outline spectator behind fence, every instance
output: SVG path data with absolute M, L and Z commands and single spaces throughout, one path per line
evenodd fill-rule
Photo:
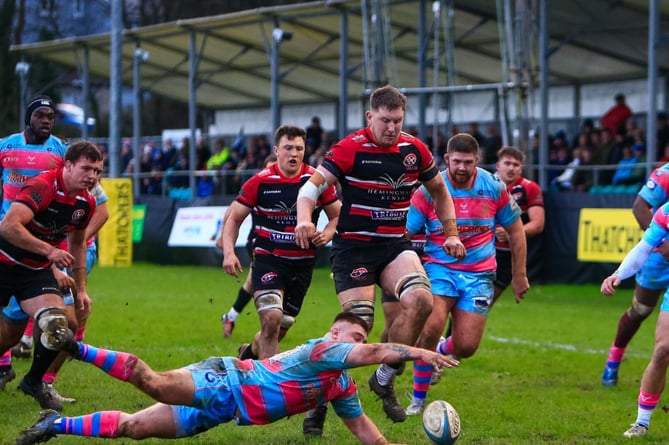
M 612 185 L 625 185 L 637 183 L 642 184 L 645 178 L 645 167 L 633 167 L 633 164 L 645 162 L 645 147 L 639 144 L 635 144 L 631 146 L 625 145 L 623 148 L 623 158 L 619 161 L 618 166 L 614 173 L 612 180 Z
M 493 166 L 497 161 L 497 154 L 499 150 L 503 145 L 503 141 L 501 136 L 498 131 L 497 126 L 492 124 L 487 126 L 486 131 L 487 135 L 485 143 L 483 147 L 483 162 L 484 166 Z
M 632 112 L 630 108 L 626 103 L 626 98 L 622 93 L 618 93 L 615 97 L 615 105 L 608 110 L 601 118 L 601 126 L 606 128 L 614 134 L 624 128 L 628 119 L 632 116 Z
M 586 192 L 594 185 L 594 171 L 591 169 L 584 169 L 583 167 L 594 165 L 593 158 L 593 151 L 587 148 L 579 151 L 580 157 L 579 168 L 574 173 L 571 180 L 571 190 L 574 191 Z
M 581 153 L 582 149 L 576 148 L 573 153 L 573 158 L 566 166 L 562 173 L 551 181 L 551 188 L 559 191 L 572 189 L 572 179 L 576 172 L 577 168 L 580 164 L 581 160 Z M 567 150 L 566 149 L 560 150 L 562 151 Z
M 665 155 L 664 151 L 666 147 L 669 143 L 669 118 L 666 112 L 662 111 L 657 113 L 657 123 L 656 138 L 656 142 L 657 152 L 656 159 L 659 159 Z
M 315 151 L 319 147 L 320 147 L 323 141 L 323 129 L 321 126 L 320 118 L 318 116 L 314 116 L 311 120 L 311 125 L 306 128 L 306 154 L 309 155 Z

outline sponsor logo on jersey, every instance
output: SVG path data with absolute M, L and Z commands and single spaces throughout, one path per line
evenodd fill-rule
M 650 180 L 648 180 L 646 184 L 646 187 L 651 190 L 652 190 L 656 187 L 656 183 L 654 181 Z
M 403 174 L 396 180 L 391 177 L 387 172 L 384 176 L 379 177 L 379 181 L 388 185 L 394 188 L 394 189 L 398 189 L 412 184 L 412 179 Z
M 403 220 L 405 217 L 407 212 L 403 210 L 375 210 L 371 212 L 372 220 Z
M 362 142 L 366 140 L 366 138 L 365 136 L 361 134 L 357 134 L 352 137 L 352 140 L 357 143 L 358 143 Z
M 270 236 L 270 240 L 274 242 L 283 243 L 294 243 L 295 241 L 295 235 L 291 233 L 271 233 Z
M 74 211 L 72 215 L 72 221 L 75 222 L 80 220 L 84 218 L 86 214 L 85 210 L 82 209 L 78 209 Z
M 15 183 L 19 185 L 25 184 L 30 178 L 30 176 L 26 175 L 21 175 L 17 172 L 16 171 L 12 171 L 8 176 L 7 178 L 7 182 L 11 183 Z
M 417 156 L 413 153 L 411 153 L 404 157 L 403 163 L 404 167 L 408 169 L 412 170 L 416 169 L 417 160 Z

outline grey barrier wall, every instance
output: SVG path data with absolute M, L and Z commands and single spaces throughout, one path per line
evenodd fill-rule
M 579 213 L 582 208 L 622 208 L 631 209 L 635 194 L 595 194 L 572 192 L 545 192 L 546 220 L 545 231 L 541 237 L 532 241 L 528 249 L 528 273 L 531 283 L 567 283 L 572 284 L 597 283 L 614 270 L 617 264 L 603 263 L 579 262 L 576 255 Z M 198 265 L 220 267 L 223 254 L 215 248 L 200 248 L 168 247 L 167 243 L 177 210 L 182 207 L 201 206 L 209 205 L 216 206 L 229 205 L 234 196 L 227 196 L 188 201 L 142 195 L 135 203 L 147 205 L 144 225 L 143 238 L 140 243 L 135 243 L 133 257 L 134 261 L 147 262 L 169 265 Z M 319 267 L 327 267 L 329 263 L 329 249 L 320 249 L 317 263 Z M 248 264 L 248 255 L 245 248 L 239 248 L 236 253 L 244 263 Z

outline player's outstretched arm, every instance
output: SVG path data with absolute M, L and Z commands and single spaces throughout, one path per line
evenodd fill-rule
M 357 367 L 362 366 L 385 363 L 390 364 L 420 359 L 428 363 L 437 368 L 458 366 L 459 362 L 449 356 L 442 355 L 436 352 L 396 343 L 373 343 L 369 344 L 359 344 L 354 347 L 347 357 L 346 362 Z
M 634 275 L 643 265 L 652 251 L 653 246 L 643 239 L 625 256 L 625 257 L 617 270 L 611 275 L 603 280 L 600 291 L 605 295 L 613 295 L 615 292 L 615 288 L 619 285 L 621 281 Z

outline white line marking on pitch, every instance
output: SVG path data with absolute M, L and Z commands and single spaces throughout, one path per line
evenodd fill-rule
M 493 336 L 487 336 L 488 339 L 500 343 L 513 344 L 533 347 L 540 349 L 544 349 L 561 350 L 591 354 L 600 355 L 606 355 L 610 351 L 607 349 L 603 349 L 581 348 L 574 345 L 556 343 L 552 342 L 544 342 L 532 341 L 516 338 L 508 338 Z M 645 353 L 638 351 L 631 351 L 627 350 L 624 356 L 639 358 L 649 358 L 652 351 L 649 351 Z

